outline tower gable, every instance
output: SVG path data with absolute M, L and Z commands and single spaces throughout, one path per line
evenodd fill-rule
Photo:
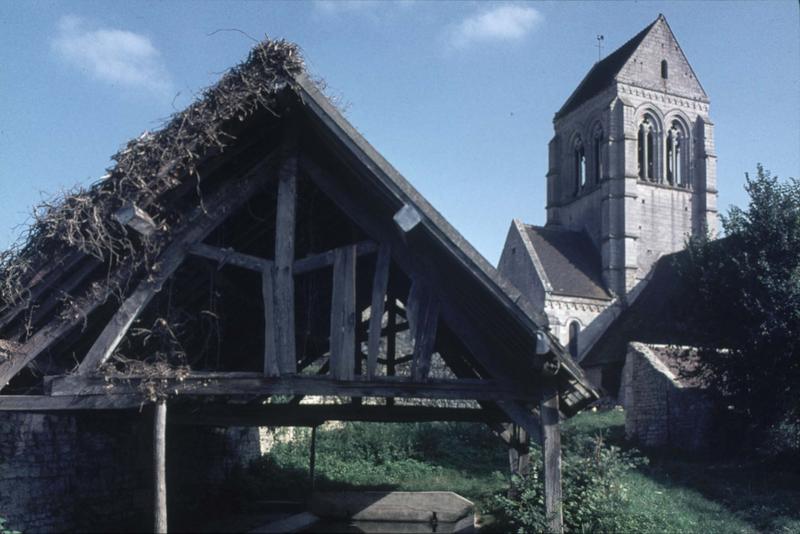
M 646 34 L 616 75 L 616 81 L 691 99 L 708 102 L 707 96 L 663 15 L 659 15 L 658 19 L 648 29 Z

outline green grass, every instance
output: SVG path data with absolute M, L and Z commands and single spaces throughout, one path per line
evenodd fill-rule
M 436 490 L 454 491 L 476 502 L 479 510 L 485 509 L 493 494 L 505 492 L 509 483 L 506 449 L 484 426 L 459 423 L 417 424 L 375 424 L 351 423 L 342 428 L 318 431 L 316 485 L 317 490 L 376 489 L 409 491 Z M 648 453 L 647 464 L 625 472 L 619 481 L 627 489 L 628 503 L 633 516 L 644 518 L 637 532 L 742 532 L 800 532 L 800 473 L 778 466 L 756 461 L 735 463 L 692 460 L 688 457 L 661 453 Z M 268 456 L 257 462 L 233 484 L 246 500 L 264 497 L 305 499 L 310 490 L 308 475 L 309 431 L 300 431 L 294 442 L 278 444 Z M 566 450 L 581 450 L 580 445 L 600 434 L 608 444 L 633 449 L 624 439 L 624 413 L 618 410 L 585 412 L 563 424 L 563 445 Z
M 800 532 L 800 473 L 760 461 L 730 463 L 722 461 L 688 459 L 684 456 L 661 453 L 649 453 L 649 464 L 625 474 L 622 481 L 627 487 L 632 509 L 651 518 L 656 532 L 786 532 Z M 624 440 L 624 413 L 617 409 L 605 412 L 587 412 L 577 416 L 565 424 L 564 432 L 572 439 L 603 433 L 609 442 L 624 447 L 631 447 Z

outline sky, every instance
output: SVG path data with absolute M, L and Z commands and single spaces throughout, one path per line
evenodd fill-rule
M 244 59 L 256 39 L 284 38 L 300 44 L 310 73 L 327 81 L 328 91 L 344 107 L 346 117 L 491 263 L 496 264 L 512 218 L 539 225 L 545 222 L 545 176 L 553 116 L 598 58 L 597 34 L 604 35 L 602 54 L 607 55 L 663 13 L 710 99 L 718 159 L 719 207 L 724 214 L 730 205 L 747 205 L 743 176 L 761 163 L 779 177 L 800 176 L 800 7 L 797 1 L 627 2 L 390 2 L 348 1 L 246 2 L 105 0 L 0 2 L 0 251 L 11 246 L 22 232 L 34 205 L 76 185 L 89 185 L 103 176 L 113 154 L 131 138 L 159 128 L 171 114 L 184 108 L 227 69 Z

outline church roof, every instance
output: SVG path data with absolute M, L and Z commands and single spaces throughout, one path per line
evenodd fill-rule
M 526 225 L 525 229 L 554 294 L 606 300 L 612 299 L 602 280 L 600 256 L 586 233 L 552 228 Z
M 594 65 L 554 117 L 557 119 L 564 116 L 609 86 L 614 80 L 619 71 L 631 57 L 651 29 L 663 16 L 659 15 L 657 19 L 612 53 Z
M 687 251 L 680 251 L 660 258 L 654 267 L 650 278 L 636 299 L 611 324 L 581 361 L 583 368 L 624 362 L 628 343 L 635 341 L 648 344 L 665 345 L 694 345 L 698 340 L 698 331 L 693 328 L 682 315 L 681 311 L 687 292 L 679 274 L 681 262 L 687 261 Z

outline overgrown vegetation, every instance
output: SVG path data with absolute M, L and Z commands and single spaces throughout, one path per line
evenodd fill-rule
M 692 321 L 702 325 L 699 358 L 694 374 L 711 386 L 721 405 L 730 411 L 723 425 L 737 436 L 736 443 L 751 453 L 757 446 L 769 453 L 790 453 L 800 459 L 800 181 L 792 178 L 781 181 L 759 166 L 755 177 L 747 176 L 745 187 L 751 199 L 746 209 L 732 207 L 721 219 L 726 238 L 715 242 L 706 237 L 695 238 L 688 243 L 688 262 L 681 268 L 681 275 L 693 299 L 685 312 Z
M 762 461 L 726 462 L 680 458 L 672 454 L 640 453 L 624 441 L 624 413 L 618 410 L 582 413 L 565 423 L 563 433 L 565 520 L 571 532 L 786 532 L 800 532 L 800 473 L 784 470 L 781 465 Z M 540 475 L 513 481 L 516 497 L 509 498 L 508 461 L 504 444 L 492 435 L 484 425 L 460 423 L 392 424 L 350 423 L 338 428 L 319 429 L 317 441 L 317 490 L 351 489 L 452 490 L 474 500 L 482 517 L 483 532 L 542 531 L 544 509 Z M 310 432 L 302 429 L 294 441 L 276 444 L 271 453 L 236 474 L 222 493 L 229 496 L 236 492 L 241 502 L 253 502 L 264 498 L 304 500 L 309 495 L 308 460 Z M 533 466 L 539 465 L 538 452 L 534 449 Z
M 28 301 L 31 287 L 40 281 L 42 270 L 76 254 L 90 256 L 107 265 L 109 271 L 126 265 L 130 273 L 110 289 L 121 291 L 130 274 L 145 267 L 149 268 L 173 227 L 180 222 L 167 200 L 167 194 L 182 185 L 200 190 L 198 167 L 206 156 L 221 152 L 235 140 L 231 125 L 239 123 L 260 110 L 274 111 L 277 93 L 303 68 L 303 61 L 297 46 L 282 40 L 265 40 L 254 47 L 246 60 L 226 73 L 216 85 L 206 90 L 200 99 L 184 110 L 176 114 L 157 133 L 146 132 L 130 142 L 112 158 L 116 163 L 101 180 L 87 189 L 80 188 L 44 202 L 34 210 L 32 223 L 17 245 L 0 254 L 0 312 Z M 133 203 L 146 210 L 161 230 L 158 238 L 141 238 L 114 220 L 113 214 L 122 207 Z M 70 302 L 65 302 L 63 313 L 70 313 Z M 108 286 L 112 281 L 110 276 L 102 282 Z
M 408 491 L 437 490 L 454 491 L 479 502 L 489 499 L 493 493 L 506 487 L 508 463 L 505 449 L 484 425 L 459 423 L 380 424 L 376 423 L 349 423 L 339 428 L 319 429 L 317 437 L 316 486 L 317 490 L 368 489 L 391 489 Z M 249 469 L 236 474 L 229 489 L 241 492 L 244 499 L 272 498 L 304 500 L 310 492 L 310 480 L 308 474 L 310 429 L 296 429 L 295 440 L 283 443 L 276 443 L 270 453 L 252 464 Z

